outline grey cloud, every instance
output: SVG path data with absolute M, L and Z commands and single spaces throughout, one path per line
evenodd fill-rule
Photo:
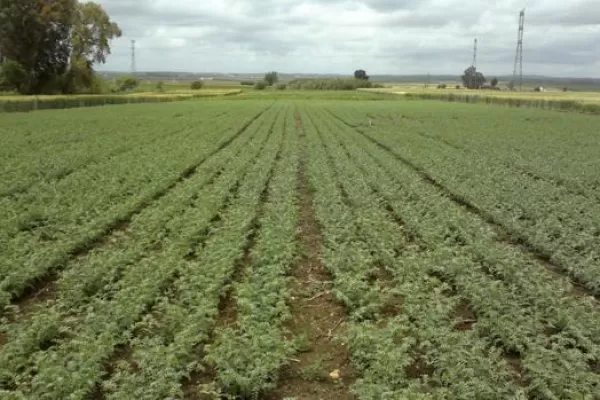
M 359 2 L 364 4 L 368 7 L 378 11 L 387 12 L 401 10 L 412 10 L 423 6 L 424 3 L 429 3 L 429 1 L 411 0 L 365 0 L 361 2 Z
M 352 70 L 357 60 L 371 68 L 370 73 L 402 73 L 399 67 L 408 65 L 418 70 L 434 65 L 454 73 L 470 62 L 473 37 L 479 37 L 482 66 L 499 73 L 511 68 L 516 38 L 517 16 L 521 1 L 513 0 L 475 0 L 468 2 L 453 0 L 211 0 L 211 8 L 190 0 L 187 9 L 185 0 L 172 0 L 174 7 L 164 0 L 98 0 L 125 31 L 125 37 L 114 43 L 116 57 L 110 58 L 106 69 L 127 69 L 128 39 L 136 39 L 146 51 L 148 63 L 142 66 L 145 70 L 168 69 L 171 65 L 162 57 L 151 57 L 152 50 L 182 61 L 177 70 L 196 70 L 199 63 L 207 69 L 222 68 L 242 72 L 255 68 L 339 73 Z M 600 8 L 595 0 L 531 0 L 526 16 L 526 63 L 543 70 L 568 71 L 591 76 L 597 75 L 600 28 Z

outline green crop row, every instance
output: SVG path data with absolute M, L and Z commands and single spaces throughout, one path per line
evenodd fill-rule
M 298 208 L 294 195 L 297 184 L 298 164 L 298 137 L 294 130 L 292 110 L 288 107 L 285 126 L 280 128 L 286 131 L 284 147 L 272 178 L 263 211 L 258 222 L 259 230 L 255 245 L 251 250 L 249 264 L 242 273 L 242 280 L 235 287 L 237 318 L 234 325 L 221 328 L 216 333 L 214 343 L 206 348 L 207 360 L 215 367 L 217 384 L 225 393 L 249 398 L 276 387 L 278 374 L 282 366 L 288 363 L 293 351 L 291 343 L 285 340 L 283 322 L 290 316 L 286 301 L 290 296 L 286 278 L 296 253 L 295 236 L 298 224 Z
M 542 398 L 573 398 L 578 395 L 589 395 L 596 392 L 598 383 L 591 366 L 598 360 L 598 317 L 593 299 L 573 297 L 569 283 L 556 278 L 538 262 L 527 257 L 510 246 L 498 242 L 494 231 L 483 221 L 467 212 L 430 184 L 420 180 L 417 173 L 380 146 L 345 126 L 344 134 L 350 144 L 356 141 L 355 156 L 358 164 L 371 171 L 367 178 L 371 182 L 377 182 L 376 189 L 384 195 L 389 204 L 410 229 L 439 254 L 428 267 L 429 273 L 435 276 L 442 275 L 469 301 L 478 316 L 474 329 L 482 338 L 488 338 L 491 344 L 503 346 L 506 352 L 521 353 L 523 382 L 530 394 Z M 370 158 L 365 159 L 365 149 Z M 388 176 L 381 172 L 386 169 Z
M 176 118 L 174 111 L 159 110 L 142 120 L 139 110 L 132 107 L 119 111 L 119 118 L 115 118 L 100 110 L 72 113 L 63 113 L 32 117 L 19 114 L 3 117 L 3 123 L 15 125 L 19 127 L 3 133 L 3 147 L 0 151 L 2 159 L 0 166 L 0 173 L 3 177 L 0 187 L 0 197 L 17 196 L 37 185 L 58 182 L 81 170 L 109 159 L 113 160 L 123 154 L 129 154 L 135 157 L 140 147 L 151 145 L 168 137 L 174 137 L 186 128 L 187 121 L 183 118 Z M 229 122 L 231 118 L 227 111 L 223 112 L 220 108 L 211 104 L 200 111 L 203 117 L 221 125 L 225 121 Z M 164 130 L 165 119 L 171 119 L 169 128 Z M 98 126 L 98 121 L 103 121 L 102 130 Z M 150 126 L 148 119 L 155 124 Z M 163 129 L 156 129 L 162 125 Z
M 258 155 L 250 151 L 239 157 L 234 157 L 239 150 L 249 147 L 247 138 L 242 137 L 210 159 L 194 176 L 161 199 L 160 203 L 140 213 L 132 222 L 127 232 L 114 238 L 67 271 L 59 284 L 60 292 L 57 300 L 48 304 L 21 322 L 7 328 L 8 343 L 2 347 L 0 354 L 6 369 L 2 371 L 12 375 L 2 376 L 4 386 L 11 387 L 16 383 L 23 392 L 36 391 L 54 393 L 58 390 L 72 390 L 76 393 L 88 393 L 92 384 L 100 380 L 103 363 L 116 345 L 126 341 L 135 321 L 148 307 L 161 299 L 160 292 L 165 290 L 172 278 L 181 273 L 181 262 L 209 231 L 210 225 L 234 190 L 247 165 Z M 79 356 L 86 362 L 81 365 L 81 373 L 69 379 L 71 387 L 50 389 L 47 385 L 58 375 L 69 372 L 59 365 Z M 261 129 L 261 121 L 257 121 L 244 136 L 257 136 L 252 147 L 262 146 L 267 137 L 265 130 L 259 136 L 252 132 Z M 149 274 L 151 281 L 135 280 L 145 276 L 140 268 L 151 268 L 164 276 Z M 52 360 L 44 379 L 37 373 L 33 379 L 29 375 L 31 370 L 37 371 Z M 101 347 L 87 357 L 82 346 L 84 342 Z M 159 298 L 142 297 L 137 298 L 129 292 L 151 294 L 151 288 Z M 57 344 L 61 340 L 69 339 L 64 345 L 44 350 L 45 343 Z M 228 155 L 234 162 L 227 164 Z M 105 339 L 103 348 L 98 341 Z
M 371 130 L 371 136 L 388 146 L 397 154 L 425 171 L 440 184 L 447 188 L 456 197 L 480 210 L 485 216 L 504 228 L 509 234 L 516 237 L 533 249 L 546 256 L 580 283 L 596 294 L 600 294 L 600 231 L 595 220 L 590 219 L 588 215 L 600 215 L 600 204 L 594 199 L 568 192 L 556 184 L 523 174 L 517 174 L 500 164 L 492 163 L 489 159 L 474 155 L 467 157 L 454 149 L 408 132 L 392 137 L 387 127 Z
M 246 167 L 235 196 L 231 198 L 227 207 L 219 213 L 219 219 L 204 243 L 199 243 L 192 256 L 180 261 L 179 274 L 172 291 L 157 307 L 155 313 L 144 321 L 136 330 L 143 334 L 132 339 L 133 352 L 130 362 L 124 362 L 104 385 L 107 399 L 139 398 L 148 399 L 180 398 L 183 394 L 182 382 L 192 371 L 203 371 L 201 359 L 196 353 L 210 338 L 219 311 L 220 297 L 227 295 L 227 283 L 234 277 L 237 261 L 243 257 L 244 247 L 251 232 L 253 219 L 282 143 L 283 133 L 278 124 L 281 119 L 281 114 L 274 119 L 270 129 L 264 126 L 260 136 L 268 138 L 264 144 L 256 142 L 248 150 L 255 162 Z
M 361 323 L 351 327 L 350 348 L 365 376 L 354 386 L 360 398 L 375 399 L 390 396 L 411 398 L 420 394 L 425 398 L 471 398 L 475 395 L 490 398 L 504 398 L 517 395 L 519 391 L 512 381 L 510 370 L 497 351 L 489 351 L 484 342 L 471 332 L 458 332 L 453 329 L 453 314 L 461 299 L 444 294 L 445 285 L 427 275 L 425 268 L 434 255 L 422 252 L 417 244 L 410 244 L 402 230 L 390 217 L 383 206 L 381 198 L 374 194 L 369 183 L 348 155 L 337 134 L 339 130 L 325 114 L 318 118 L 317 126 L 340 182 L 359 224 L 362 236 L 377 259 L 377 265 L 385 270 L 379 275 L 392 274 L 389 278 L 379 280 L 391 295 L 383 304 L 385 313 L 374 320 Z
M 188 207 L 196 207 L 200 198 L 217 198 L 214 208 L 223 203 L 229 191 L 233 189 L 233 182 L 222 187 L 220 192 L 214 194 L 214 187 L 204 187 L 221 172 L 229 158 L 234 157 L 247 143 L 248 139 L 244 136 L 209 160 L 199 168 L 196 179 L 191 179 L 133 218 L 127 232 L 113 234 L 107 244 L 70 264 L 56 283 L 58 294 L 54 303 L 41 304 L 33 315 L 29 315 L 22 321 L 18 317 L 16 323 L 2 326 L 9 341 L 0 353 L 0 360 L 4 367 L 0 381 L 7 382 L 14 373 L 25 366 L 30 355 L 39 349 L 42 343 L 53 340 L 60 335 L 60 321 L 75 310 L 82 310 L 95 297 L 102 296 L 121 280 L 126 269 L 163 247 L 168 237 L 179 230 Z M 239 171 L 232 170 L 233 176 L 239 175 Z M 211 208 L 207 202 L 207 209 Z
M 240 121 L 247 120 L 240 128 L 228 120 L 218 120 L 202 128 L 193 128 L 190 124 L 173 138 L 167 137 L 137 151 L 136 158 L 132 162 L 132 154 L 124 154 L 80 170 L 55 184 L 51 182 L 34 186 L 21 196 L 0 198 L 0 219 L 3 223 L 0 233 L 2 240 L 0 245 L 4 256 L 0 263 L 0 309 L 8 304 L 11 298 L 18 296 L 38 278 L 60 267 L 75 253 L 93 245 L 97 239 L 142 209 L 156 198 L 160 197 L 213 154 L 243 132 L 245 126 L 265 110 L 250 107 L 240 112 Z

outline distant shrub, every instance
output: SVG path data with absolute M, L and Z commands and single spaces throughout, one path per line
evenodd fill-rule
M 156 90 L 159 92 L 164 92 L 164 83 L 161 81 L 159 81 L 156 86 Z
M 123 77 L 118 79 L 117 82 L 117 91 L 120 92 L 125 92 L 132 91 L 136 88 L 138 87 L 139 83 L 138 79 L 132 76 L 126 76 L 128 77 Z
M 204 84 L 202 81 L 198 80 L 191 82 L 190 88 L 193 90 L 199 90 L 203 88 Z
M 447 85 L 443 83 L 441 85 L 440 83 L 437 87 L 437 89 L 446 89 L 447 87 Z
M 458 90 L 462 88 L 461 87 L 460 85 L 456 85 L 456 89 Z
M 354 90 L 362 88 L 380 88 L 384 86 L 378 85 L 366 80 L 351 78 L 333 78 L 331 79 L 297 79 L 288 83 L 288 88 L 300 90 Z
M 263 81 L 259 81 L 254 84 L 254 89 L 259 90 L 264 90 L 267 88 L 268 84 L 267 82 Z
M 276 87 L 277 90 L 285 90 L 287 89 L 287 85 L 285 84 L 278 84 Z
M 253 81 L 242 81 L 239 83 L 243 86 L 254 86 L 255 84 L 255 82 Z

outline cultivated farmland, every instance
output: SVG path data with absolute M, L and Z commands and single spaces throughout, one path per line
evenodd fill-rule
M 598 116 L 427 101 L 269 100 L 252 99 L 178 102 L 0 115 L 0 399 L 217 399 L 222 398 L 295 399 L 600 399 L 600 142 Z

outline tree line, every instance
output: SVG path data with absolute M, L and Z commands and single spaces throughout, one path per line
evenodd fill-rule
M 0 90 L 16 91 L 23 94 L 95 93 L 100 91 L 100 81 L 94 71 L 94 65 L 105 63 L 107 56 L 111 53 L 110 44 L 112 39 L 120 37 L 122 32 L 118 25 L 111 19 L 101 5 L 93 2 L 82 3 L 77 0 L 0 0 L 0 61 L 2 61 L 0 73 Z

